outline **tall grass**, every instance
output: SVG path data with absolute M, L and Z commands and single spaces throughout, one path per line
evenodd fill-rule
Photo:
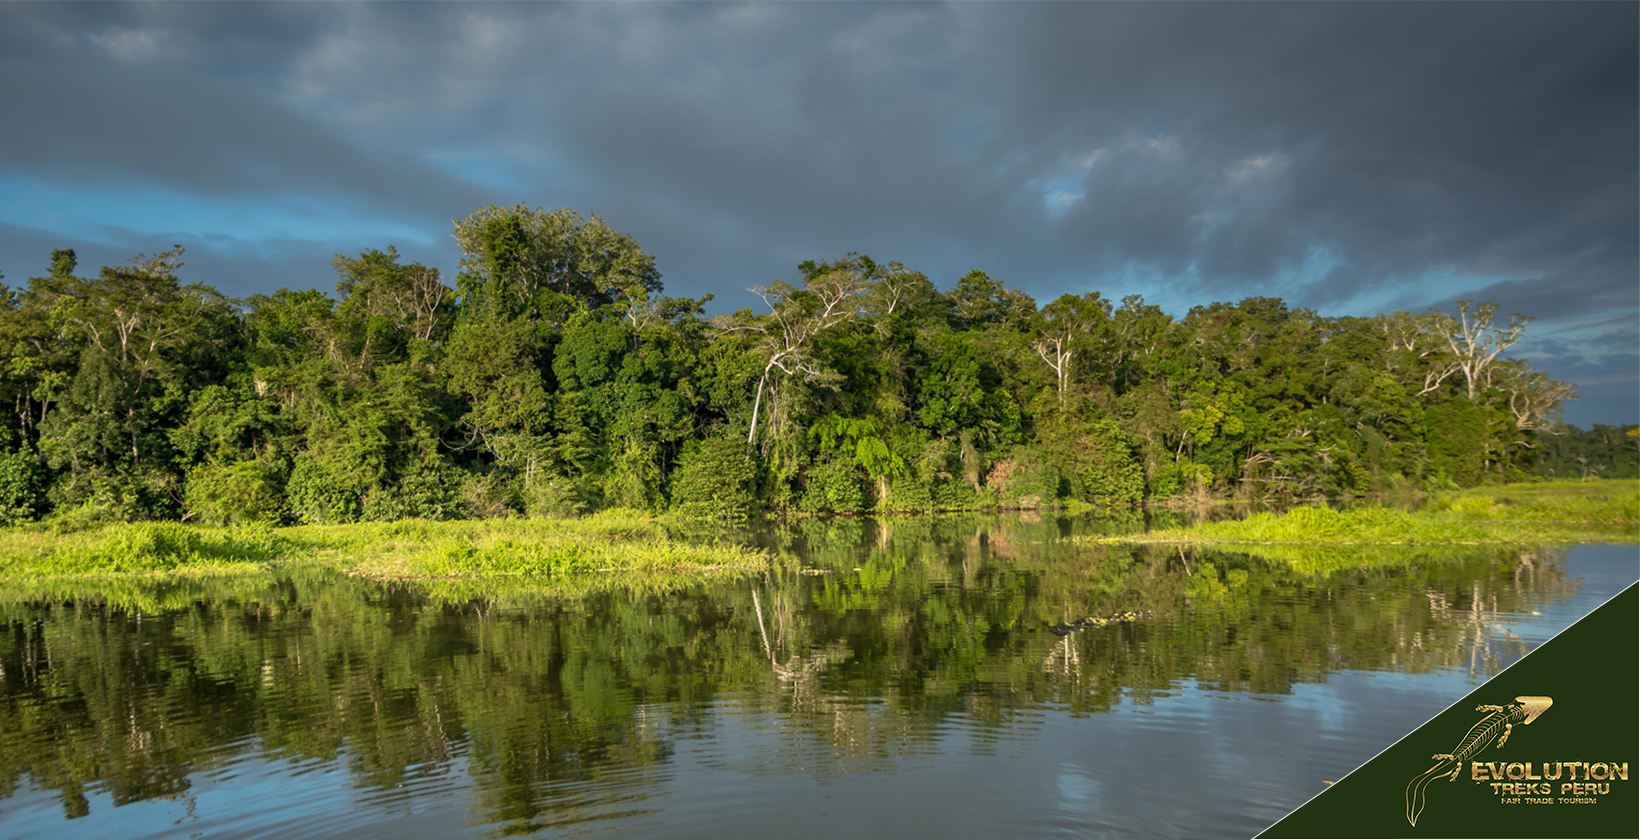
M 215 528 L 168 523 L 119 524 L 73 534 L 55 534 L 41 528 L 0 531 L 0 580 L 36 577 L 113 576 L 168 574 L 211 575 L 252 573 L 289 565 L 319 565 L 359 576 L 385 579 L 494 577 L 516 575 L 554 576 L 585 572 L 645 572 L 758 567 L 766 561 L 763 554 L 731 543 L 674 540 L 660 521 L 626 512 L 612 511 L 574 520 L 497 520 L 442 522 L 421 520 L 275 529 L 264 527 Z
M 1342 511 L 1321 507 L 1301 507 L 1282 513 L 1260 513 L 1240 520 L 1100 538 L 1096 541 L 1165 544 L 1410 545 L 1532 545 L 1591 542 L 1640 542 L 1640 483 L 1629 481 L 1603 481 L 1564 486 L 1572 483 L 1516 485 L 1439 494 L 1422 510 L 1410 512 L 1387 508 L 1358 508 Z
M 97 529 L 62 535 L 43 529 L 16 529 L 0 531 L 0 578 L 17 578 L 46 575 L 67 576 L 110 574 L 135 575 L 182 571 L 200 574 L 241 574 L 256 571 L 282 554 L 282 542 L 273 529 L 245 527 L 227 528 L 205 528 L 165 522 L 114 524 Z

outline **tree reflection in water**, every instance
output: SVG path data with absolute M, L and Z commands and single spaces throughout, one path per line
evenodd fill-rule
M 247 754 L 303 765 L 340 761 L 364 801 L 389 810 L 441 786 L 470 785 L 470 820 L 509 835 L 645 813 L 662 807 L 650 797 L 670 772 L 679 739 L 716 738 L 726 714 L 758 719 L 768 737 L 741 769 L 759 773 L 841 774 L 881 768 L 931 753 L 942 732 L 965 730 L 979 750 L 1033 735 L 1047 706 L 1092 715 L 1191 686 L 1280 697 L 1340 669 L 1413 673 L 1452 669 L 1477 679 L 1496 672 L 1530 648 L 1506 625 L 1569 593 L 1563 552 L 1490 549 L 1361 557 L 1367 568 L 1324 573 L 1337 560 L 1285 548 L 1266 555 L 1080 544 L 1069 537 L 1112 526 L 1043 518 L 955 516 L 892 521 L 818 520 L 739 537 L 759 541 L 779 558 L 765 574 L 688 583 L 669 593 L 594 586 L 572 592 L 526 581 L 381 584 L 312 571 L 273 577 L 139 583 L 12 585 L 0 592 L 0 794 L 32 786 L 54 791 L 68 820 L 89 812 L 88 791 L 107 792 L 115 805 L 164 797 L 188 798 L 197 773 L 227 774 Z M 1141 610 L 1147 617 L 1053 635 L 1050 625 Z

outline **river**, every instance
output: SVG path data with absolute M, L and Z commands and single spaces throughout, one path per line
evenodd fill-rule
M 1026 516 L 816 521 L 753 535 L 780 560 L 772 570 L 654 591 L 561 589 L 531 581 L 384 584 L 310 570 L 241 579 L 112 584 L 71 592 L 11 587 L 0 606 L 0 836 L 17 838 L 581 836 L 614 833 L 647 837 L 1250 837 L 1640 577 L 1635 546 L 1419 553 L 1357 571 L 1301 573 L 1304 557 L 1112 547 L 1076 540 L 1106 528 L 1099 519 Z

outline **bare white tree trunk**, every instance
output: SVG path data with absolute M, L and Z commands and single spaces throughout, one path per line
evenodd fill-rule
M 1040 356 L 1055 373 L 1059 402 L 1063 404 L 1067 383 L 1070 362 L 1075 350 L 1065 350 L 1066 339 L 1062 337 L 1050 337 L 1038 342 L 1035 347 Z
M 1465 376 L 1467 397 L 1474 399 L 1479 386 L 1490 367 L 1504 350 L 1518 342 L 1523 335 L 1528 318 L 1512 314 L 1507 325 L 1494 328 L 1492 321 L 1497 305 L 1483 302 L 1471 309 L 1471 301 L 1457 301 L 1458 319 L 1448 319 L 1448 328 L 1445 336 L 1458 368 Z
M 754 444 L 760 410 L 761 400 L 765 384 L 768 378 L 768 368 L 766 368 L 762 377 L 760 378 L 756 394 L 747 443 L 749 447 Z

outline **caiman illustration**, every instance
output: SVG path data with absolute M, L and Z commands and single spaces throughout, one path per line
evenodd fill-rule
M 1500 748 L 1505 745 L 1515 724 L 1530 724 L 1553 704 L 1552 698 L 1545 696 L 1520 696 L 1510 705 L 1479 705 L 1475 710 L 1489 713 L 1473 725 L 1452 753 L 1432 755 L 1437 763 L 1413 779 L 1406 788 L 1406 817 L 1414 827 L 1425 805 L 1425 788 L 1433 781 L 1443 775 L 1449 776 L 1449 781 L 1456 781 L 1466 763 L 1480 753 L 1496 739 L 1496 746 Z

